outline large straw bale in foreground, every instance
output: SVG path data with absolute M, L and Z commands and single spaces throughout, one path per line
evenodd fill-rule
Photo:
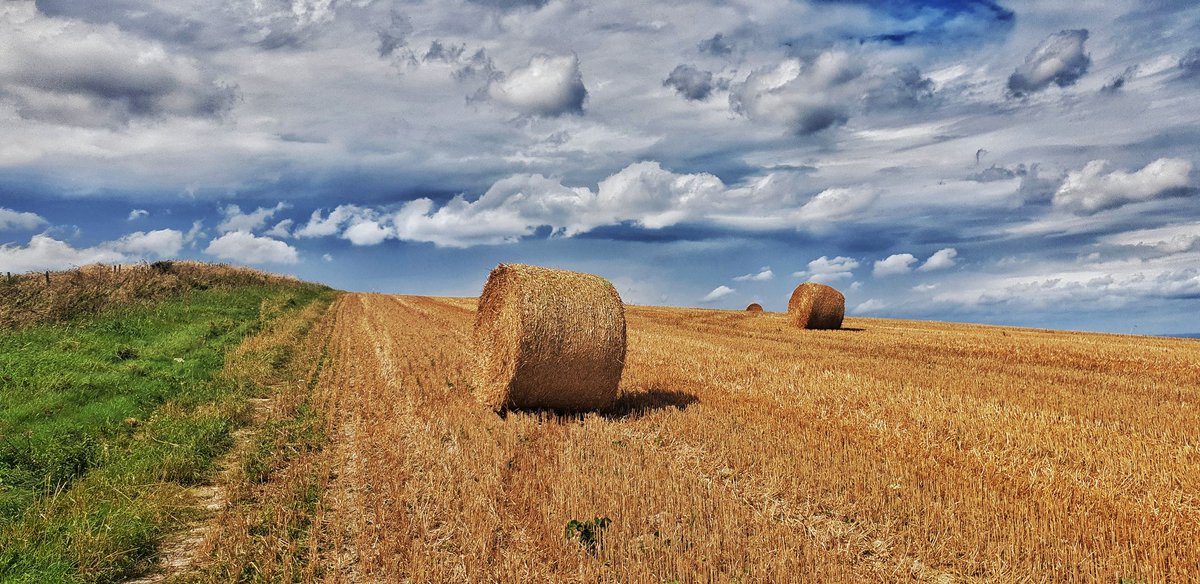
M 765 312 L 763 308 L 760 304 L 756 303 L 752 303 L 746 307 L 745 311 L 751 313 L 760 313 Z
M 615 400 L 624 364 L 626 345 L 626 325 L 621 298 L 610 282 L 595 275 L 517 264 L 500 264 L 490 274 L 479 299 L 475 327 L 475 343 L 478 359 L 475 381 L 477 398 L 497 411 L 509 408 L 544 408 L 562 411 L 602 410 Z
M 842 293 L 831 287 L 821 284 L 809 282 L 799 285 L 794 291 L 789 301 L 788 308 L 789 316 L 798 327 L 806 329 L 839 329 L 843 322 L 845 306 L 845 299 Z

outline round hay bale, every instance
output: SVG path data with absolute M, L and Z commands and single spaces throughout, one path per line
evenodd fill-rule
M 760 304 L 756 303 L 752 303 L 746 307 L 745 311 L 752 313 L 760 313 L 765 312 L 763 308 Z
M 809 282 L 798 285 L 789 299 L 788 310 L 789 316 L 798 327 L 806 329 L 839 329 L 843 322 L 845 307 L 845 299 L 842 293 L 831 287 L 826 285 Z
M 500 264 L 490 274 L 479 299 L 474 334 L 478 360 L 475 375 L 476 397 L 496 411 L 513 408 L 546 409 L 571 412 L 604 409 L 615 401 L 624 364 L 626 347 L 626 325 L 622 301 L 610 281 L 595 275 L 517 264 Z

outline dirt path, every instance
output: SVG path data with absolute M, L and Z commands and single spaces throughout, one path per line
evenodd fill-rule
M 191 506 L 199 512 L 199 516 L 186 531 L 171 536 L 161 545 L 159 553 L 159 570 L 142 577 L 127 581 L 127 584 L 158 584 L 170 581 L 195 569 L 204 564 L 203 544 L 219 528 L 218 513 L 229 503 L 232 487 L 236 483 L 240 465 L 246 458 L 255 441 L 263 421 L 267 419 L 271 406 L 271 400 L 266 398 L 253 398 L 249 400 L 252 408 L 252 420 L 248 426 L 232 432 L 233 447 L 213 465 L 218 469 L 209 483 L 190 488 Z

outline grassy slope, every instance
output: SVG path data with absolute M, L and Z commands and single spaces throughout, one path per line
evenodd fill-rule
M 229 447 L 231 430 L 247 421 L 246 397 L 256 389 L 234 377 L 220 375 L 226 351 L 276 317 L 314 302 L 327 302 L 332 292 L 322 287 L 289 283 L 201 291 L 159 302 L 111 310 L 84 321 L 0 333 L 0 581 L 114 581 L 144 569 L 164 534 L 186 518 L 185 487 L 203 480 L 214 459 Z M 286 351 L 265 352 L 259 358 L 267 361 L 287 359 Z

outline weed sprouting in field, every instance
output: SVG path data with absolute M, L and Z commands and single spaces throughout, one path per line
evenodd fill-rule
M 611 523 L 611 519 L 607 517 L 596 517 L 589 520 L 579 520 L 573 519 L 568 522 L 564 529 L 564 537 L 570 541 L 577 541 L 580 546 L 592 555 L 596 555 L 598 549 L 602 547 L 604 532 Z
M 115 355 L 116 360 L 121 361 L 126 361 L 136 359 L 139 355 L 138 351 L 134 348 L 125 346 L 127 347 L 121 347 L 116 350 Z

